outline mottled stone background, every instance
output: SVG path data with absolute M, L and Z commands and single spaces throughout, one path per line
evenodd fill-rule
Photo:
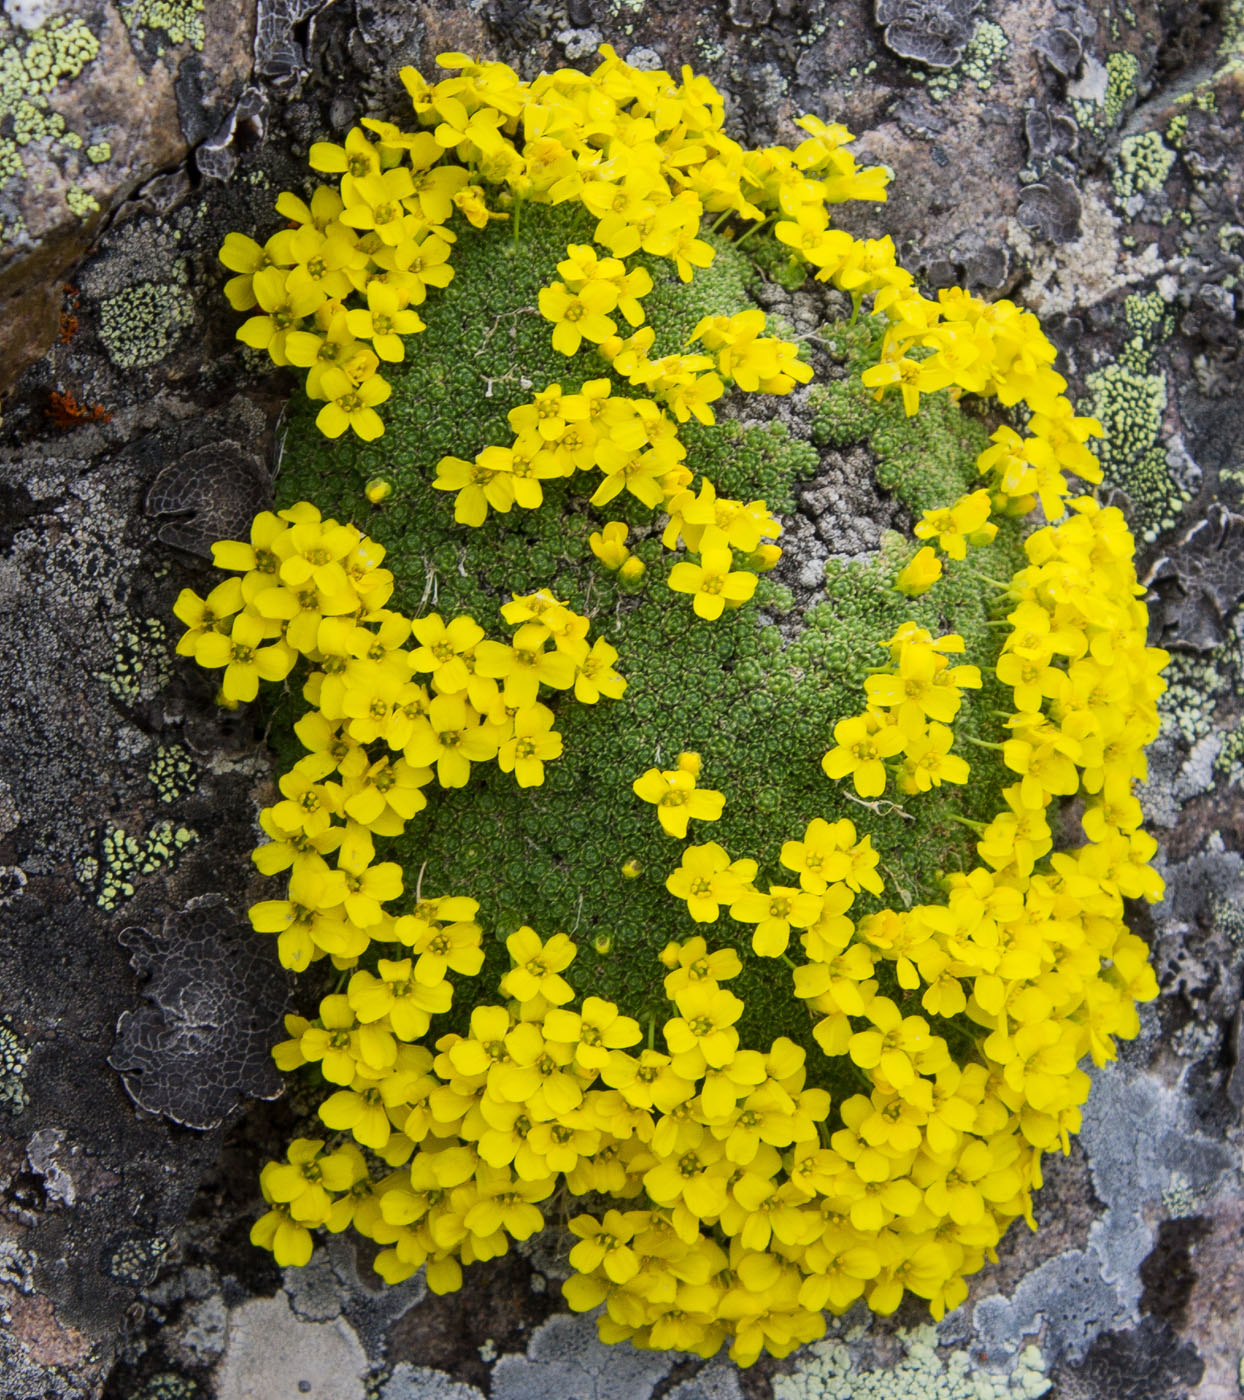
M 1242 374 L 1244 10 L 1238 0 L 488 0 L 455 5 L 388 0 L 58 0 L 2 0 L 0 15 L 0 599 L 0 967 L 0 1396 L 5 1400 L 359 1399 L 706 1400 L 1056 1396 L 1061 1400 L 1225 1400 L 1243 1393 L 1244 1193 L 1241 1189 L 1241 983 L 1244 972 L 1244 482 Z M 437 1300 L 416 1283 L 379 1292 L 366 1262 L 339 1240 L 287 1275 L 247 1243 L 258 1165 L 295 1119 L 266 1058 L 287 985 L 236 915 L 257 893 L 246 856 L 272 775 L 252 718 L 215 711 L 208 679 L 171 655 L 170 606 L 181 586 L 206 586 L 205 542 L 236 530 L 266 498 L 289 383 L 236 344 L 214 252 L 226 231 L 268 225 L 275 192 L 301 181 L 309 142 L 405 107 L 396 69 L 454 48 L 512 61 L 526 77 L 554 64 L 588 65 L 604 39 L 639 66 L 694 65 L 725 92 L 732 131 L 756 141 L 792 135 L 788 119 L 807 109 L 849 124 L 867 157 L 896 171 L 890 204 L 862 210 L 860 228 L 887 229 L 930 288 L 961 281 L 986 295 L 1016 296 L 1044 316 L 1080 403 L 1107 424 L 1106 481 L 1141 540 L 1156 639 L 1175 652 L 1146 801 L 1170 894 L 1134 918 L 1153 945 L 1163 995 L 1144 1012 L 1142 1034 L 1098 1080 L 1070 1159 L 1050 1160 L 1037 1235 L 1014 1229 L 961 1308 L 933 1332 L 913 1307 L 884 1323 L 850 1315 L 823 1345 L 754 1370 L 596 1345 L 590 1321 L 561 1314 L 554 1260 L 532 1250 L 473 1272 L 462 1294 Z

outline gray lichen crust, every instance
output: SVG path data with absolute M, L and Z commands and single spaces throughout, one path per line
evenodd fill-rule
M 123 1012 L 117 1024 L 117 1042 L 108 1060 L 122 1075 L 127 1091 L 138 1105 L 191 1128 L 213 1128 L 247 1099 L 274 1099 L 283 1088 L 268 1051 L 278 1036 L 287 994 L 286 980 L 254 938 L 248 924 L 233 913 L 219 896 L 202 896 L 166 918 L 160 934 L 132 926 L 121 934 L 121 941 L 132 950 L 132 965 L 146 980 L 143 990 L 150 1006 Z

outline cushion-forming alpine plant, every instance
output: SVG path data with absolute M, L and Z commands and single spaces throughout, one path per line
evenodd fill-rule
M 987 303 L 958 288 L 931 298 L 898 266 L 890 239 L 857 239 L 831 222 L 831 206 L 885 198 L 887 171 L 856 166 L 844 127 L 804 115 L 795 145 L 745 149 L 723 131 L 722 99 L 706 77 L 635 70 L 608 49 L 590 74 L 567 69 L 522 82 L 508 66 L 445 53 L 445 78 L 402 72 L 414 117 L 405 126 L 366 118 L 341 144 L 317 143 L 309 158 L 326 179 L 307 199 L 283 192 L 285 226 L 262 243 L 228 235 L 229 294 L 245 344 L 303 372 L 316 429 L 363 442 L 419 409 L 421 337 L 433 341 L 455 282 L 475 281 L 502 301 L 511 272 L 479 265 L 553 242 L 534 285 L 477 336 L 538 336 L 564 372 L 534 381 L 519 369 L 497 383 L 491 439 L 421 460 L 419 433 L 313 470 L 370 534 L 301 499 L 255 518 L 249 539 L 215 546 L 215 563 L 231 575 L 204 598 L 181 594 L 179 652 L 221 672 L 220 700 L 251 701 L 298 670 L 304 704 L 277 701 L 286 749 L 279 799 L 261 813 L 263 874 L 286 881 L 285 892 L 250 909 L 283 964 L 331 964 L 336 979 L 312 1016 L 288 1015 L 281 1070 L 315 1077 L 322 1130 L 262 1169 L 268 1208 L 251 1238 L 284 1265 L 305 1264 L 315 1231 L 353 1228 L 380 1246 L 375 1268 L 389 1282 L 423 1269 L 434 1291 L 557 1220 L 574 1238 L 564 1295 L 575 1310 L 603 1305 L 600 1336 L 705 1354 L 782 1355 L 823 1332 L 825 1309 L 892 1311 L 908 1290 L 940 1318 L 1012 1222 L 1031 1211 L 1047 1150 L 1068 1149 L 1090 1081 L 1157 991 L 1144 944 L 1125 927 L 1124 900 L 1158 897 L 1133 781 L 1144 778 L 1165 654 L 1145 646 L 1146 616 L 1123 517 L 1075 484 L 1101 475 L 1036 319 L 1008 301 Z M 737 248 L 787 279 L 810 275 L 847 295 L 855 402 L 890 414 L 891 430 L 994 399 L 997 427 L 975 452 L 968 484 L 919 511 L 913 548 L 893 540 L 870 563 L 843 572 L 803 635 L 784 641 L 771 624 L 783 592 L 762 578 L 780 560 L 779 521 L 763 499 L 733 499 L 708 479 L 725 405 L 787 394 L 813 377 L 805 346 L 712 291 L 714 268 L 752 266 Z M 535 853 L 549 801 L 569 833 L 531 885 L 514 886 L 543 856 L 487 846 L 505 821 Z M 865 594 L 874 656 L 843 658 L 833 618 Z M 513 558 L 507 600 L 477 589 L 473 612 L 436 605 L 476 586 L 475 574 Z M 742 725 L 714 713 L 725 684 L 777 696 Z M 648 655 L 689 655 L 683 687 L 642 691 Z M 412 580 L 383 566 L 418 559 L 426 532 L 458 560 Z M 812 709 L 775 734 L 767 716 L 792 686 Z M 816 697 L 856 695 L 819 725 Z

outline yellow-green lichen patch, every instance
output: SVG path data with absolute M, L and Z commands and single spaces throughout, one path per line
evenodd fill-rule
M 1240 720 L 1225 734 L 1215 762 L 1215 770 L 1222 774 L 1227 784 L 1244 788 L 1244 720 Z
M 987 821 L 999 808 L 1002 772 L 973 748 L 970 787 L 902 798 L 903 814 L 889 802 L 861 803 L 820 770 L 836 719 L 859 712 L 867 671 L 886 662 L 885 640 L 906 620 L 966 637 L 969 657 L 990 675 L 999 634 L 989 626 L 994 594 L 973 572 L 950 565 L 947 578 L 917 602 L 901 597 L 892 584 L 912 549 L 896 536 L 869 562 L 829 570 L 823 602 L 795 619 L 788 591 L 762 575 L 754 602 L 709 624 L 665 586 L 672 560 L 653 531 L 651 510 L 618 498 L 596 511 L 575 482 L 547 481 L 543 508 L 491 517 L 477 530 L 454 523 L 452 498 L 430 488 L 438 459 L 512 441 L 505 413 L 554 381 L 569 391 L 609 370 L 591 350 L 568 359 L 551 351 L 548 327 L 535 310 L 536 293 L 569 241 L 581 241 L 592 223 L 564 208 L 524 209 L 518 241 L 509 227 L 460 232 L 454 282 L 420 309 L 428 326 L 395 372 L 383 440 L 326 442 L 314 429 L 315 404 L 294 407 L 277 491 L 280 505 L 313 498 L 325 514 L 352 520 L 385 546 L 398 586 L 392 605 L 416 613 L 471 613 L 490 635 L 507 638 L 497 608 L 511 595 L 546 587 L 591 619 L 592 631 L 616 647 L 629 690 L 621 701 L 584 705 L 552 697 L 565 754 L 548 765 L 543 786 L 520 792 L 510 775 L 480 764 L 467 788 L 433 800 L 394 844 L 412 890 L 421 876 L 423 894 L 464 893 L 481 901 L 480 921 L 493 939 L 480 986 L 489 987 L 508 962 L 501 940 L 521 924 L 572 934 L 581 951 L 567 975 L 579 991 L 613 998 L 635 1017 L 666 1013 L 657 953 L 667 941 L 702 931 L 713 943 L 749 948 L 738 992 L 748 1008 L 741 1028 L 748 1043 L 765 1044 L 779 1031 L 810 1043 L 806 1010 L 751 952 L 748 929 L 725 916 L 699 930 L 663 886 L 683 852 L 630 790 L 631 779 L 689 749 L 703 756 L 702 783 L 727 797 L 723 819 L 690 833 L 690 842 L 720 841 L 733 856 L 758 859 L 761 882 L 790 883 L 777 852 L 815 816 L 846 817 L 880 850 L 888 902 L 939 898 L 939 872 L 973 865 L 972 840 L 954 816 Z M 917 427 L 867 397 L 853 412 L 852 442 L 877 429 L 882 470 L 913 503 L 947 504 L 973 485 L 982 432 L 938 395 L 925 400 Z M 746 501 L 761 495 L 779 511 L 791 509 L 797 484 L 817 471 L 818 453 L 779 424 L 682 427 L 690 467 Z M 657 262 L 645 310 L 659 330 L 656 351 L 679 349 L 702 314 L 745 310 L 751 269 L 741 253 L 719 242 L 716 264 L 685 286 Z M 587 536 L 609 518 L 624 519 L 642 536 L 636 551 L 649 567 L 638 587 L 622 585 L 593 558 Z M 956 751 L 969 751 L 968 736 L 997 739 L 1007 697 L 989 680 L 966 704 L 956 727 Z M 1007 579 L 1018 565 L 1014 529 L 973 556 L 984 574 Z M 824 338 L 833 345 L 869 345 L 877 330 L 830 328 Z M 393 482 L 393 494 L 373 511 L 363 490 L 377 476 Z M 815 420 L 829 433 L 835 410 L 822 399 Z M 743 412 L 763 416 L 770 399 L 747 400 Z
M 195 311 L 194 297 L 185 282 L 184 276 L 177 282 L 140 282 L 104 300 L 99 307 L 99 334 L 110 359 L 118 368 L 128 369 L 149 367 L 163 360 L 186 328 L 193 322 Z
M 66 202 L 71 211 L 80 218 L 85 218 L 91 214 L 99 211 L 100 206 L 96 198 L 80 186 L 72 184 L 66 192 Z
M 195 1400 L 201 1393 L 198 1383 L 194 1380 L 171 1371 L 162 1371 L 155 1374 L 148 1379 L 140 1392 L 135 1396 L 135 1400 Z
M 114 638 L 115 650 L 111 669 L 98 676 L 107 686 L 113 698 L 126 705 L 132 705 L 145 695 L 152 695 L 167 682 L 169 675 L 168 629 L 162 618 L 129 619 L 116 632 Z
M 99 54 L 99 40 L 83 19 L 61 18 L 0 46 L 0 148 L 0 189 L 28 175 L 27 165 L 19 151 L 36 141 L 47 141 L 54 147 L 70 152 L 82 146 L 80 134 L 67 131 L 63 116 L 51 108 L 49 100 L 61 85 L 76 78 Z M 70 206 L 79 217 L 94 211 L 85 207 L 78 189 L 77 208 Z M 7 237 L 16 232 L 15 226 L 5 230 Z M 0 40 L 4 37 L 5 26 L 0 23 Z
M 157 1268 L 168 1252 L 168 1241 L 158 1236 L 134 1236 L 122 1240 L 105 1262 L 105 1270 L 111 1277 L 135 1287 L 140 1287 L 150 1282 Z
M 0 1021 L 0 1109 L 11 1115 L 19 1114 L 27 1106 L 28 1096 L 25 1084 L 25 1072 L 29 1056 L 28 1048 L 9 1026 Z
M 1159 703 L 1163 734 L 1177 735 L 1189 748 L 1213 731 L 1219 706 L 1236 700 L 1232 679 L 1244 664 L 1244 641 L 1232 634 L 1224 646 L 1205 656 L 1183 652 L 1173 652 L 1168 667 L 1168 686 Z M 1219 754 L 1243 742 L 1229 736 Z
M 972 36 L 965 47 L 961 61 L 953 69 L 924 72 L 917 70 L 912 75 L 924 83 L 929 94 L 937 101 L 941 101 L 959 89 L 965 80 L 973 82 L 982 92 L 990 91 L 996 79 L 996 71 L 1011 43 L 1002 27 L 991 20 L 981 18 L 977 20 Z
M 863 1371 L 857 1362 L 848 1343 L 861 1341 L 864 1333 L 857 1328 L 844 1339 L 829 1338 L 808 1348 L 790 1373 L 773 1377 L 774 1400 L 1036 1400 L 1051 1389 L 1041 1352 L 1036 1346 L 1027 1346 L 1007 1372 L 983 1368 L 966 1350 L 953 1350 L 944 1356 L 938 1351 L 936 1328 L 927 1325 L 896 1333 L 897 1358 L 891 1365 Z
M 1136 55 L 1125 50 L 1110 53 L 1105 61 L 1104 86 L 1097 98 L 1072 94 L 1070 100 L 1073 112 L 1079 126 L 1105 133 L 1115 128 L 1127 109 L 1136 98 L 1139 61 Z M 1099 64 L 1096 71 L 1102 72 Z
M 169 44 L 176 46 L 190 44 L 195 50 L 202 51 L 205 42 L 204 19 L 204 0 L 131 0 L 123 9 L 127 24 L 133 33 L 143 30 L 156 31 L 164 36 Z
M 1098 450 L 1106 480 L 1124 491 L 1132 503 L 1138 532 L 1148 541 L 1175 525 L 1190 495 L 1174 478 L 1167 462 L 1167 451 L 1159 442 L 1167 400 L 1166 380 L 1161 372 L 1147 372 L 1133 365 L 1110 364 L 1086 376 L 1092 413 L 1101 421 L 1105 433 Z
M 1169 174 L 1177 154 L 1165 143 L 1160 132 L 1148 131 L 1125 137 L 1120 145 L 1112 176 L 1112 185 L 1118 198 L 1125 203 L 1161 188 Z
M 112 911 L 134 894 L 136 878 L 152 874 L 172 863 L 180 852 L 198 839 L 198 834 L 190 828 L 175 825 L 169 821 L 161 821 L 154 824 L 143 837 L 137 837 L 116 826 L 110 826 L 103 836 L 95 874 L 97 879 L 96 902 L 101 909 Z
M 156 789 L 160 802 L 169 804 L 192 792 L 197 788 L 199 780 L 199 768 L 185 747 L 175 743 L 159 746 L 148 767 L 147 778 Z
M 1165 134 L 1170 143 L 1177 148 L 1181 146 L 1188 130 L 1189 118 L 1186 113 L 1181 113 L 1171 119 L 1167 125 Z
M 1173 321 L 1169 314 L 1167 302 L 1158 290 L 1148 292 L 1131 294 L 1124 299 L 1124 317 L 1129 328 L 1135 335 L 1144 337 L 1149 341 L 1165 338 L 1173 328 Z

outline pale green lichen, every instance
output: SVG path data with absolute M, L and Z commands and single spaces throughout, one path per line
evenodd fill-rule
M 1186 1218 L 1197 1213 L 1205 1194 L 1204 1190 L 1197 1190 L 1185 1172 L 1176 1170 L 1171 1173 L 1169 1184 L 1161 1191 L 1161 1200 L 1166 1216 L 1173 1219 Z
M 1167 316 L 1167 304 L 1161 293 L 1156 290 L 1128 295 L 1124 303 L 1124 316 L 1129 327 L 1135 334 L 1155 338 L 1169 333 L 1170 328 Z
M 1073 112 L 1079 125 L 1100 130 L 1111 130 L 1118 124 L 1124 112 L 1137 95 L 1137 80 L 1139 72 L 1139 61 L 1134 54 L 1122 50 L 1111 53 L 1106 60 L 1106 87 L 1100 101 L 1074 96 L 1071 101 Z
M 0 1021 L 0 1109 L 14 1115 L 21 1113 L 27 1105 L 28 1097 L 25 1085 L 25 1071 L 29 1056 L 29 1050 L 8 1026 Z
M 167 626 L 161 618 L 130 619 L 114 633 L 114 656 L 111 670 L 96 676 L 105 682 L 113 698 L 127 705 L 133 705 L 145 695 L 152 695 L 166 684 L 170 673 Z
M 172 863 L 181 851 L 198 840 L 198 832 L 183 826 L 175 827 L 171 821 L 161 821 L 153 825 L 143 837 L 134 837 L 119 827 L 110 826 L 102 839 L 96 902 L 100 908 L 110 912 L 135 893 L 135 881 L 138 877 L 153 874 Z
M 1233 678 L 1244 668 L 1244 640 L 1233 635 L 1223 646 L 1207 656 L 1174 651 L 1163 674 L 1168 687 L 1158 703 L 1163 735 L 1178 737 L 1189 747 L 1213 731 L 1219 705 L 1236 703 Z M 1224 747 L 1232 742 L 1230 734 Z
M 195 315 L 195 301 L 185 282 L 184 268 L 179 265 L 180 280 L 176 282 L 140 282 L 102 301 L 99 311 L 99 333 L 111 361 L 120 369 L 143 368 L 157 364 L 165 358 L 184 329 L 192 323 Z
M 1108 78 L 1107 89 L 1103 105 L 1103 114 L 1108 125 L 1114 125 L 1121 117 L 1126 107 L 1136 96 L 1139 61 L 1136 55 L 1126 51 L 1119 51 L 1109 55 L 1106 62 Z
M 169 1371 L 157 1373 L 149 1378 L 141 1391 L 135 1395 L 134 1400 L 190 1400 L 200 1394 L 198 1383 L 194 1380 Z
M 1170 172 L 1175 160 L 1175 153 L 1164 141 L 1161 134 L 1155 131 L 1148 131 L 1124 138 L 1120 145 L 1112 176 L 1112 185 L 1119 199 L 1126 202 L 1137 196 L 1142 196 L 1161 188 Z
M 966 1350 L 955 1350 L 944 1356 L 937 1349 L 935 1328 L 927 1324 L 894 1336 L 903 1355 L 891 1366 L 863 1371 L 848 1344 L 862 1335 L 862 1329 L 855 1329 L 842 1340 L 831 1338 L 815 1344 L 799 1354 L 800 1363 L 793 1373 L 773 1377 L 774 1400 L 1035 1400 L 1051 1389 L 1039 1348 L 1030 1345 L 1020 1354 L 1009 1373 L 989 1370 L 977 1364 Z
M 99 212 L 100 206 L 96 198 L 83 188 L 75 184 L 70 186 L 66 193 L 66 202 L 71 211 L 78 217 L 85 219 L 91 214 Z
M 936 101 L 941 101 L 960 88 L 964 80 L 973 81 L 981 91 L 989 91 L 995 80 L 995 70 L 1003 58 L 1010 42 L 1002 27 L 988 19 L 980 19 L 977 23 L 971 38 L 964 49 L 962 59 L 956 68 L 924 74 L 917 72 L 913 76 L 924 82 L 929 93 Z
M 1147 541 L 1153 540 L 1162 530 L 1172 528 L 1189 496 L 1168 469 L 1167 450 L 1158 443 L 1167 402 L 1166 380 L 1162 374 L 1145 372 L 1141 364 L 1148 359 L 1142 344 L 1128 363 L 1110 364 L 1086 376 L 1092 414 L 1102 422 L 1105 435 L 1098 449 L 1107 481 L 1123 490 L 1131 500 L 1138 532 Z
M 110 143 L 106 141 L 100 141 L 87 146 L 86 151 L 87 158 L 94 164 L 101 164 L 110 159 L 112 151 Z
M 1214 765 L 1216 770 L 1224 776 L 1226 785 L 1244 787 L 1244 720 L 1240 720 L 1225 734 Z
M 149 1282 L 158 1266 L 168 1252 L 168 1241 L 159 1237 L 133 1237 L 123 1240 L 109 1257 L 105 1266 L 108 1274 L 118 1280 L 137 1287 Z
M 1009 45 L 1009 40 L 1004 30 L 993 21 L 982 19 L 977 24 L 972 37 L 966 48 L 961 68 L 965 76 L 975 81 L 982 90 L 987 90 L 992 86 L 994 70 L 1001 61 Z
M 132 32 L 142 29 L 162 32 L 173 46 L 179 46 L 188 43 L 199 52 L 203 49 L 205 36 L 204 25 L 205 0 L 133 0 L 125 9 L 126 20 Z
M 1169 141 L 1176 147 L 1181 145 L 1188 129 L 1189 119 L 1186 114 L 1180 114 L 1171 119 L 1166 129 L 1166 135 Z
M 81 148 L 82 136 L 66 130 L 65 118 L 49 106 L 49 99 L 61 85 L 77 77 L 99 54 L 99 41 L 83 19 L 62 17 L 30 32 L 26 38 L 0 47 L 0 127 L 5 133 L 0 139 L 0 189 L 28 176 L 27 166 L 19 154 L 20 148 L 44 139 L 65 152 Z M 11 239 L 22 225 L 17 220 L 4 228 L 4 236 Z M 83 193 L 77 185 L 70 185 L 70 193 L 81 207 Z
M 1232 0 L 1223 7 L 1222 18 L 1223 28 L 1217 54 L 1222 63 L 1214 78 L 1219 78 L 1244 66 L 1244 4 L 1239 0 Z M 1244 1392 L 1244 1383 L 1241 1388 Z
M 11 180 L 24 178 L 27 172 L 16 145 L 10 138 L 0 138 L 0 187 L 6 184 Z M 10 226 L 5 226 L 3 233 L 4 238 L 11 237 L 13 230 Z
M 199 778 L 199 769 L 188 751 L 181 745 L 175 743 L 158 748 L 147 770 L 148 779 L 156 789 L 160 802 L 169 804 L 197 789 Z

